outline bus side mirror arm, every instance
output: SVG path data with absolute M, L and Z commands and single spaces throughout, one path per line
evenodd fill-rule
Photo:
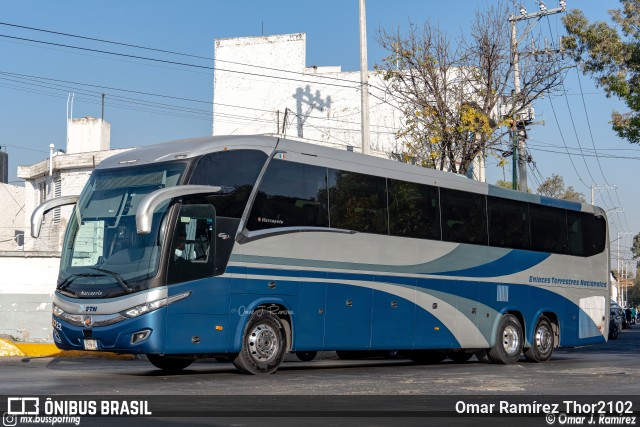
M 157 190 L 145 196 L 141 201 L 136 210 L 136 226 L 138 234 L 149 234 L 152 227 L 152 219 L 154 211 L 163 203 L 174 198 L 191 195 L 202 194 L 225 193 L 230 189 L 218 186 L 196 185 L 182 185 L 184 186 L 169 187 Z
M 69 196 L 63 196 L 48 200 L 38 206 L 34 211 L 31 217 L 31 236 L 38 239 L 40 232 L 43 218 L 46 213 L 51 210 L 58 207 L 68 205 L 75 205 L 80 197 L 77 195 L 71 195 Z

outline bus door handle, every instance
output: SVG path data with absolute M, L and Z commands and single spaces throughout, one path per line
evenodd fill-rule
M 276 282 L 272 282 L 274 281 L 268 283 L 268 288 L 271 289 L 275 289 L 276 287 Z

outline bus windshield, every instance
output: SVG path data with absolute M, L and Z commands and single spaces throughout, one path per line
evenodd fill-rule
M 133 292 L 136 282 L 155 276 L 159 264 L 161 239 L 160 230 L 169 202 L 164 203 L 154 213 L 153 228 L 149 234 L 137 234 L 135 218 L 136 210 L 141 200 L 148 194 L 159 189 L 177 185 L 186 165 L 177 163 L 139 168 L 125 168 L 118 170 L 98 170 L 93 173 L 82 193 L 70 221 L 63 245 L 61 267 L 58 282 L 58 290 L 70 292 L 79 297 L 104 297 Z

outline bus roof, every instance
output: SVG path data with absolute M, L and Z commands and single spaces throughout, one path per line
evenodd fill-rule
M 233 135 L 229 136 L 214 136 L 177 140 L 141 147 L 115 155 L 104 160 L 96 169 L 108 169 L 153 164 L 161 162 L 193 158 L 209 153 L 234 149 L 257 149 L 271 155 L 276 148 L 290 160 L 387 177 L 488 195 L 577 211 L 591 212 L 606 216 L 604 209 L 583 203 L 559 199 L 507 189 L 469 179 L 460 175 L 417 166 L 388 159 L 385 159 L 347 150 L 343 150 L 266 135 Z

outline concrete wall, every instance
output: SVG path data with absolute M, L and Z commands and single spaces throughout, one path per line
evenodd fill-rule
M 37 342 L 52 342 L 51 335 L 51 303 L 57 280 L 60 259 L 58 253 L 38 253 L 26 252 L 18 254 L 10 252 L 0 252 L 0 317 L 0 334 L 10 335 L 18 341 Z
M 0 183 L 0 205 L 3 209 L 0 209 L 0 251 L 16 251 L 22 249 L 18 244 L 15 238 L 15 231 L 23 231 L 25 211 L 24 200 L 24 187 L 8 184 Z
M 340 67 L 306 66 L 306 39 L 304 34 L 287 34 L 273 36 L 221 39 L 215 40 L 215 58 L 213 128 L 213 135 L 278 133 L 282 131 L 285 111 L 289 110 L 285 127 L 287 137 L 339 148 L 351 146 L 358 152 L 361 146 L 359 72 L 342 72 Z M 399 128 L 401 114 L 392 100 L 385 100 L 384 95 L 381 77 L 371 71 L 370 124 L 371 153 L 387 158 L 390 153 L 402 152 L 402 145 L 395 137 L 395 130 Z
M 104 120 L 91 117 L 85 117 L 83 118 L 73 119 L 69 122 L 68 131 L 68 138 L 66 146 L 66 151 L 68 154 L 97 151 L 110 150 L 110 124 Z

